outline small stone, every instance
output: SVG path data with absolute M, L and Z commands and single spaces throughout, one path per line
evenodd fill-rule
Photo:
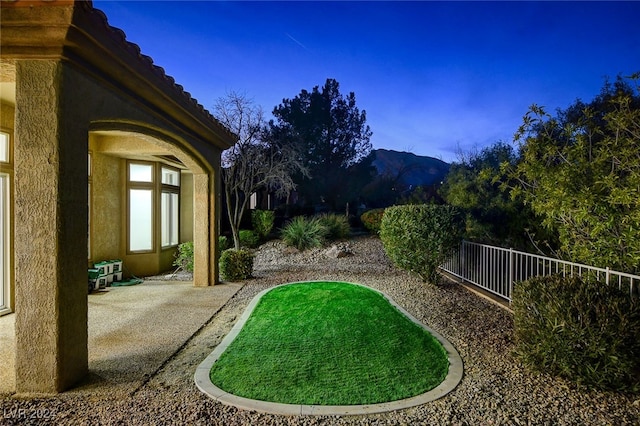
M 339 247 L 338 245 L 334 245 L 325 251 L 325 255 L 330 258 L 342 258 L 353 255 L 353 253 L 347 248 L 349 247 Z

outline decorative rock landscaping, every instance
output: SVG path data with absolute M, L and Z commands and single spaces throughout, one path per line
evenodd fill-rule
M 640 397 L 581 389 L 566 381 L 552 377 L 528 372 L 512 355 L 513 318 L 511 313 L 454 283 L 447 282 L 437 287 L 422 283 L 419 279 L 393 267 L 385 255 L 379 239 L 371 237 L 359 237 L 348 242 L 353 256 L 330 258 L 325 255 L 326 248 L 302 252 L 286 251 L 282 243 L 273 240 L 256 250 L 254 278 L 247 281 L 242 289 L 154 375 L 132 394 L 116 394 L 95 398 L 78 391 L 45 398 L 18 399 L 9 397 L 0 400 L 1 424 L 48 424 L 65 425 L 88 424 L 154 424 L 272 425 L 487 425 L 491 424 L 528 425 L 636 425 L 640 416 Z M 302 280 L 329 280 L 361 283 L 384 292 L 420 321 L 441 334 L 457 348 L 464 364 L 464 376 L 458 386 L 445 397 L 420 406 L 386 413 L 354 416 L 289 416 L 266 414 L 242 410 L 213 401 L 198 390 L 193 382 L 193 375 L 198 365 L 221 342 L 256 294 L 275 285 Z M 46 419 L 21 420 L 10 416 L 18 411 L 46 415 Z

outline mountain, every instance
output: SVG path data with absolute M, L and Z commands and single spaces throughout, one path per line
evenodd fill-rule
M 373 150 L 375 157 L 373 164 L 380 175 L 386 175 L 391 177 L 400 179 L 405 185 L 413 187 L 422 185 L 423 186 L 435 184 L 442 182 L 449 170 L 450 164 L 435 158 L 427 156 L 420 156 L 407 152 L 400 152 L 392 150 L 380 149 Z

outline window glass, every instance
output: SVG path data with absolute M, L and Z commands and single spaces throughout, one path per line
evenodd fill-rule
M 0 133 L 0 162 L 9 162 L 9 136 L 7 133 L 1 132 Z
M 149 164 L 145 164 L 129 163 L 129 180 L 132 182 L 153 182 L 153 165 Z
M 87 241 L 88 255 L 88 259 L 91 259 L 91 182 L 89 182 L 88 187 L 88 218 Z
M 180 184 L 180 171 L 163 167 L 161 172 L 162 176 L 162 181 L 161 179 L 162 184 L 177 186 L 181 185 Z
M 8 258 L 8 226 L 6 222 L 8 221 L 8 175 L 4 174 L 0 174 L 0 258 L 0 311 L 3 311 L 9 308 L 7 303 L 8 295 L 8 275 L 9 271 Z
M 153 191 L 150 189 L 130 189 L 129 194 L 130 215 L 129 220 L 129 251 L 147 251 L 152 250 L 153 246 Z
M 178 230 L 179 224 L 178 220 L 179 208 L 179 196 L 177 193 L 167 192 L 163 192 L 161 200 L 161 230 L 162 246 L 164 247 L 178 244 Z
M 90 152 L 88 155 L 88 224 L 87 235 L 88 259 L 91 260 L 91 212 L 92 204 L 91 206 L 92 188 L 92 165 L 91 161 L 92 157 Z

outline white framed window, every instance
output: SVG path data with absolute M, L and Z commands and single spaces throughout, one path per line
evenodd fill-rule
M 154 249 L 154 171 L 155 167 L 154 163 L 128 162 L 127 178 L 128 184 L 128 252 L 152 252 Z
M 0 173 L 0 314 L 10 311 L 9 300 L 9 272 L 10 271 L 9 248 L 9 175 L 5 173 Z
M 156 238 L 160 239 L 160 248 L 176 247 L 179 243 L 180 170 L 160 163 L 146 162 L 130 160 L 127 164 L 128 238 L 128 253 L 142 253 L 155 251 L 157 247 Z
M 154 165 L 151 163 L 137 163 L 129 162 L 129 182 L 153 183 L 153 175 Z
M 178 169 L 174 169 L 166 166 L 161 166 L 161 183 L 164 185 L 168 185 L 176 187 L 180 187 L 180 172 Z
M 148 251 L 153 251 L 153 190 L 149 189 L 129 189 L 129 251 L 133 252 Z
M 180 171 L 166 166 L 161 166 L 161 207 L 160 211 L 161 221 L 161 242 L 162 248 L 178 245 L 179 241 L 179 211 Z
M 91 251 L 91 233 L 92 201 L 92 155 L 90 151 L 88 154 L 88 219 L 87 238 L 88 260 L 91 260 L 92 256 Z
M 11 312 L 10 276 L 11 266 L 11 241 L 10 237 L 11 231 L 11 187 L 12 169 L 11 142 L 9 133 L 0 131 L 0 173 L 0 315 Z

